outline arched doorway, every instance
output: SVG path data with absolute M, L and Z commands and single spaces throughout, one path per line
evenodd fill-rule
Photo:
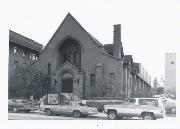
M 61 93 L 73 93 L 73 77 L 71 73 L 67 72 L 65 73 L 63 73 L 62 78 L 62 82 Z

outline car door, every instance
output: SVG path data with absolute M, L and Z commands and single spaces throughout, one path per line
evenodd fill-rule
M 126 102 L 121 105 L 120 106 L 120 112 L 125 116 L 134 115 L 136 108 L 136 103 L 135 105 L 136 100 L 134 99 L 128 99 Z
M 59 106 L 57 110 L 58 114 L 62 114 L 67 115 L 72 114 L 71 105 L 71 103 L 67 101 L 68 102 L 64 102 L 60 105 Z

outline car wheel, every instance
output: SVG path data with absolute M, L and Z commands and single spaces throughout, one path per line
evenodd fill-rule
M 79 118 L 81 115 L 80 111 L 77 111 L 77 110 L 73 112 L 73 116 L 76 118 Z
M 113 120 L 117 119 L 117 115 L 116 111 L 109 111 L 107 115 L 108 115 L 108 119 Z
M 23 112 L 28 113 L 30 112 L 30 109 L 27 109 Z
M 13 112 L 17 112 L 18 111 L 16 107 L 13 107 L 12 110 Z
M 153 114 L 149 113 L 145 113 L 143 116 L 143 120 L 154 120 L 154 118 Z
M 46 115 L 51 116 L 52 114 L 52 110 L 50 109 L 46 109 L 45 111 Z

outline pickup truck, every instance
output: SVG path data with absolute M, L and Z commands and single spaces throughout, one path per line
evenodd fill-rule
M 143 118 L 143 120 L 155 120 L 157 118 L 161 118 L 165 117 L 165 109 L 163 104 L 161 100 L 156 98 L 128 98 L 123 104 L 117 105 L 104 105 L 104 112 L 108 114 L 107 115 L 108 119 L 113 120 L 118 118 L 127 117 L 136 117 Z

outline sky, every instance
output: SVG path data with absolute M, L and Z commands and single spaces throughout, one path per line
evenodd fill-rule
M 180 20 L 178 16 L 178 6 L 177 1 L 160 0 L 156 1 L 153 0 L 149 1 L 145 1 L 139 0 L 135 2 L 131 0 L 126 1 L 124 0 L 120 1 L 116 0 L 112 1 L 105 0 L 93 1 L 88 0 L 85 2 L 80 0 L 75 2 L 71 0 L 61 1 L 60 2 L 56 1 L 41 1 L 37 2 L 33 0 L 31 1 L 22 1 L 21 0 L 14 2 L 2 2 L 5 4 L 0 9 L 6 9 L 5 22 L 8 22 L 8 28 L 14 31 L 32 39 L 44 45 L 45 46 L 48 42 L 67 14 L 69 12 L 74 16 L 85 29 L 95 37 L 103 44 L 109 44 L 113 42 L 113 24 L 121 24 L 122 28 L 121 32 L 122 34 L 122 42 L 125 55 L 133 55 L 133 60 L 142 64 L 149 73 L 153 81 L 156 76 L 159 81 L 164 76 L 165 70 L 165 64 L 164 57 L 166 52 L 176 52 L 178 44 L 178 32 L 180 28 L 179 24 Z M 2 10 L 1 13 L 5 13 Z

